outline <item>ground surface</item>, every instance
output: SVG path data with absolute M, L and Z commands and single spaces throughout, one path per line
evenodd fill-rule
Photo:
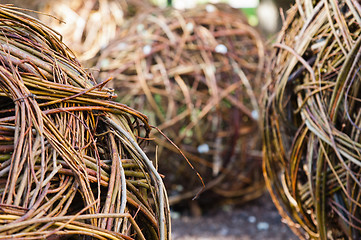
M 203 217 L 192 217 L 179 215 L 178 213 L 173 214 L 172 225 L 172 239 L 177 240 L 251 240 L 255 239 L 260 240 L 296 240 L 297 238 L 289 229 L 285 224 L 281 222 L 281 218 L 278 213 L 268 195 L 266 195 L 255 201 L 241 207 L 227 206 L 222 207 L 222 209 L 216 211 L 214 210 L 211 211 Z

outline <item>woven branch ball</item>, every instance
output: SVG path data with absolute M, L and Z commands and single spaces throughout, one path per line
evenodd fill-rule
M 358 1 L 320 1 L 300 0 L 287 12 L 288 16 L 274 48 L 271 69 L 272 73 L 265 100 L 265 110 L 263 116 L 264 160 L 264 171 L 266 183 L 274 201 L 284 219 L 300 238 L 327 239 L 361 239 L 361 144 L 360 135 L 361 131 L 360 86 L 361 7 Z
M 214 193 L 214 198 L 204 196 L 202 200 L 215 202 L 217 198 L 236 198 L 240 201 L 252 199 L 262 194 L 263 188 L 261 165 L 260 143 L 257 120 L 258 116 L 258 99 L 264 71 L 264 58 L 265 50 L 262 39 L 254 28 L 250 27 L 240 12 L 218 9 L 216 5 L 208 5 L 193 10 L 181 11 L 166 9 L 155 12 L 141 14 L 129 21 L 117 39 L 99 53 L 96 65 L 100 70 L 98 79 L 106 79 L 114 75 L 113 87 L 117 91 L 120 101 L 147 114 L 152 124 L 159 127 L 182 151 L 202 177 L 208 191 Z M 170 200 L 172 204 L 194 197 L 203 186 L 196 173 L 173 146 L 159 134 L 155 133 L 156 141 L 160 146 L 155 156 L 160 159 L 159 170 L 165 177 L 164 181 L 170 193 Z M 170 156 L 174 156 L 171 161 L 164 160 Z
M 167 198 L 161 178 L 150 160 L 141 148 L 148 137 L 150 129 L 147 118 L 142 114 L 124 105 L 110 100 L 114 94 L 102 86 L 106 83 L 96 84 L 93 78 L 84 71 L 72 54 L 52 31 L 36 20 L 9 7 L 0 4 L 0 239 L 170 239 L 169 209 Z
M 154 7 L 148 0 L 46 0 L 45 3 L 38 5 L 39 11 L 48 14 L 55 17 L 53 18 L 43 14 L 39 14 L 39 19 L 63 36 L 64 41 L 75 53 L 78 59 L 82 62 L 86 61 L 94 57 L 98 51 L 106 46 L 117 34 L 126 19 L 134 15 L 138 12 L 151 9 Z

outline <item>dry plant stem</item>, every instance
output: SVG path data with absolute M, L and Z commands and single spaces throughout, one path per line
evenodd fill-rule
M 149 160 L 147 156 L 131 136 L 124 130 L 111 119 L 110 118 L 106 120 L 109 122 L 113 128 L 120 132 L 124 137 L 126 137 L 133 146 L 143 158 L 145 160 L 145 164 L 148 166 L 152 173 L 155 178 L 156 183 L 158 188 L 159 198 L 159 214 L 160 214 L 159 218 L 159 222 L 158 222 L 160 230 L 160 239 L 165 239 L 166 235 L 165 229 L 164 227 L 166 223 L 165 215 L 167 215 L 163 212 L 165 211 L 165 205 L 164 201 L 165 201 L 164 195 L 166 194 L 163 188 L 163 183 L 162 179 L 157 171 L 154 167 L 152 162 Z
M 120 157 L 118 153 L 118 151 L 116 151 L 117 147 L 113 135 L 110 135 L 110 138 L 114 156 L 113 155 L 113 159 L 117 159 L 118 161 L 119 168 L 120 172 L 119 172 L 121 180 L 121 194 L 122 198 L 120 208 L 120 213 L 124 213 L 126 205 L 127 190 L 126 187 L 126 180 L 124 171 Z
M 66 216 L 46 218 L 43 218 L 31 220 L 20 222 L 14 223 L 11 227 L 17 227 L 26 225 L 30 225 L 34 223 L 40 223 L 51 222 L 55 225 L 59 226 L 63 225 L 62 221 L 67 221 L 70 219 L 83 220 L 87 219 L 100 218 L 128 218 L 135 228 L 141 239 L 145 239 L 141 231 L 137 226 L 138 226 L 131 215 L 127 214 L 103 214 L 97 213 L 99 214 L 91 215 L 91 214 L 75 216 Z M 7 220 L 14 220 L 18 219 L 18 216 L 10 215 L 2 215 L 0 219 Z M 105 235 L 106 237 L 110 237 L 112 239 L 119 239 L 114 236 L 108 233 L 104 233 L 98 232 L 98 234 Z M 73 224 L 67 224 L 67 228 L 72 229 L 76 229 L 76 228 L 80 229 L 80 227 L 76 227 L 76 225 L 70 226 Z M 1 227 L 0 232 L 8 230 L 10 227 Z M 82 231 L 87 231 L 87 229 L 86 228 L 82 228 L 81 227 Z M 91 230 L 88 232 L 92 232 Z M 81 222 L 78 223 L 81 224 Z

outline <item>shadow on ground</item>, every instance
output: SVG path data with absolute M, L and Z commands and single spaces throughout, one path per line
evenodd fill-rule
M 177 240 L 249 240 L 253 239 L 262 240 L 296 240 L 297 238 L 285 224 L 281 222 L 281 218 L 278 212 L 274 206 L 268 194 L 253 202 L 240 207 L 237 207 L 229 205 L 225 206 L 218 210 L 213 210 L 201 217 L 196 217 L 182 216 L 177 213 L 172 213 L 172 239 Z

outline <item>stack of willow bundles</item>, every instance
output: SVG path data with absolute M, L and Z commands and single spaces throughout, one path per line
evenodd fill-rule
M 80 61 L 85 61 L 95 56 L 97 52 L 108 44 L 110 40 L 116 36 L 119 29 L 123 24 L 125 20 L 139 12 L 152 9 L 153 5 L 149 1 L 137 0 L 46 0 L 45 3 L 38 5 L 40 11 L 51 15 L 56 18 L 53 18 L 43 14 L 39 14 L 40 19 L 48 26 L 52 27 L 56 31 L 63 36 L 64 42 L 73 50 Z
M 258 118 L 258 106 L 257 97 L 260 91 L 264 69 L 264 59 L 265 51 L 263 42 L 256 30 L 249 26 L 241 13 L 218 9 L 216 5 L 207 5 L 206 8 L 202 7 L 182 12 L 172 9 L 159 10 L 155 12 L 142 14 L 129 21 L 120 36 L 99 54 L 96 65 L 100 69 L 99 80 L 114 76 L 113 85 L 121 101 L 147 114 L 150 118 L 150 122 L 157 126 L 178 145 L 203 178 L 206 188 L 221 198 L 236 198 L 240 201 L 250 200 L 262 194 L 263 188 L 257 118 Z M 159 164 L 159 171 L 165 175 L 165 183 L 171 195 L 170 202 L 174 203 L 191 198 L 199 191 L 202 185 L 195 173 L 175 148 L 159 135 L 156 135 L 156 142 L 161 146 L 156 153 L 160 159 L 170 156 L 174 156 L 171 161 L 164 161 Z M 202 198 L 206 201 L 215 201 L 215 198 Z
M 84 239 L 88 236 L 95 239 L 169 239 L 169 215 L 167 198 L 161 178 L 140 146 L 148 136 L 150 128 L 146 116 L 124 105 L 111 101 L 112 93 L 101 84 L 94 85 L 94 81 L 71 56 L 71 52 L 62 44 L 52 31 L 34 19 L 11 8 L 0 5 L 0 171 L 0 239 L 43 239 L 49 237 Z
M 275 48 L 271 67 L 272 71 L 271 81 L 267 88 L 267 95 L 265 99 L 264 125 L 263 134 L 265 147 L 264 170 L 267 185 L 278 209 L 291 228 L 302 238 L 333 239 L 361 239 L 361 233 L 361 142 L 360 135 L 361 125 L 360 92 L 361 20 L 361 5 L 356 1 L 319 1 L 303 0 L 298 2 L 288 12 L 288 16 Z

